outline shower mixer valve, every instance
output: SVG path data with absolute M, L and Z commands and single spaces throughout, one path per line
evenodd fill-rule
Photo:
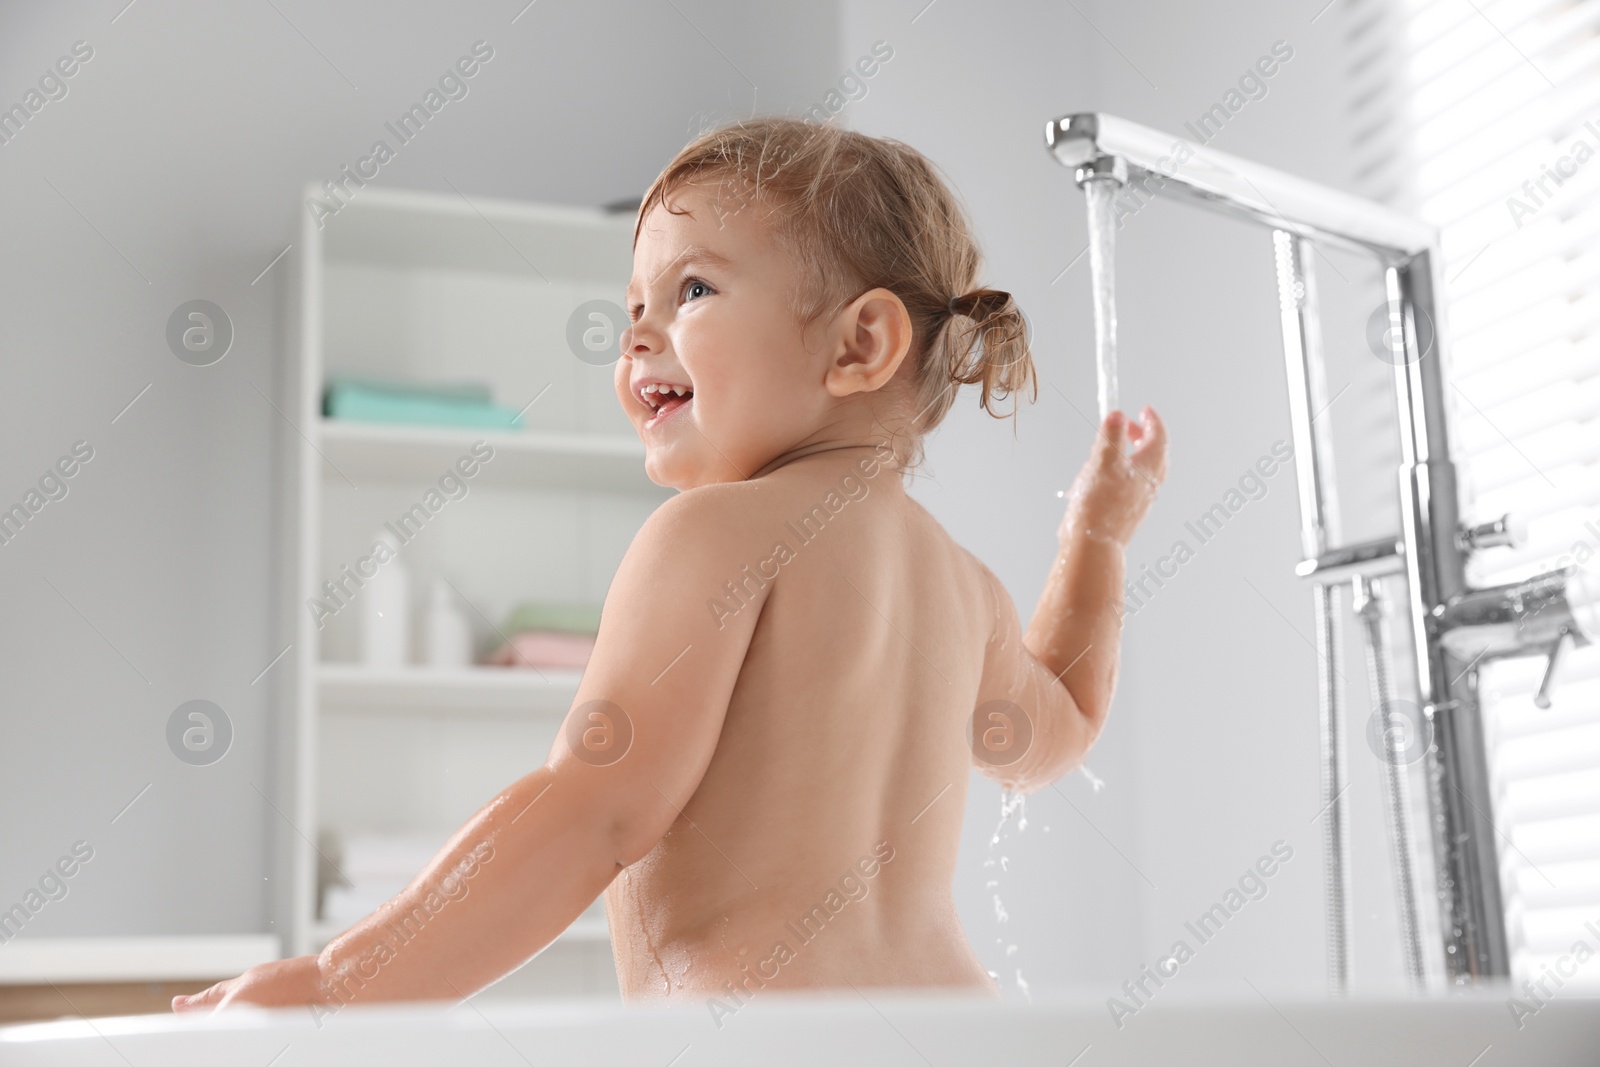
M 1442 646 L 1455 658 L 1471 666 L 1486 660 L 1531 655 L 1547 656 L 1547 664 L 1534 700 L 1536 707 L 1549 708 L 1553 676 L 1568 642 L 1577 647 L 1588 646 L 1600 630 L 1600 607 L 1584 610 L 1584 605 L 1600 601 L 1600 583 L 1578 567 L 1569 565 L 1518 582 L 1466 591 L 1434 609 L 1430 623 Z M 1376 577 L 1404 571 L 1403 542 L 1391 537 L 1331 550 L 1316 558 L 1305 560 L 1295 568 L 1300 575 L 1327 585 L 1354 576 Z M 1527 537 L 1526 523 L 1513 513 L 1460 530 L 1455 541 L 1465 551 L 1524 544 Z
M 1569 639 L 1577 647 L 1590 645 L 1592 635 L 1581 622 L 1571 593 L 1586 590 L 1583 573 L 1576 566 L 1567 566 L 1513 583 L 1468 591 L 1435 610 L 1434 617 L 1443 647 L 1454 657 L 1470 663 L 1507 657 L 1540 654 L 1549 658 L 1533 703 L 1544 710 L 1551 705 L 1549 691 L 1562 653 Z
M 1580 648 L 1589 645 L 1600 629 L 1593 616 L 1600 616 L 1600 610 L 1585 611 L 1583 605 L 1599 600 L 1588 573 L 1569 565 L 1516 582 L 1466 591 L 1433 609 L 1430 625 L 1446 652 L 1469 666 L 1488 660 L 1531 655 L 1545 655 L 1548 661 L 1533 703 L 1542 709 L 1551 706 L 1549 693 L 1560 658 L 1568 643 Z M 1333 550 L 1297 565 L 1297 574 L 1327 584 L 1354 575 L 1372 577 L 1404 571 L 1403 544 L 1392 537 Z M 1522 545 L 1527 540 L 1526 524 L 1519 517 L 1510 514 L 1459 530 L 1456 543 L 1467 552 L 1493 547 Z

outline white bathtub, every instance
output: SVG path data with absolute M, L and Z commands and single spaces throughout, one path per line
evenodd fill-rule
M 1585 1065 L 1600 1063 L 1600 1000 L 1561 996 L 1518 1027 L 1503 995 L 1478 993 L 1431 1000 L 1354 1000 L 1341 1003 L 1246 991 L 1247 999 L 1185 998 L 1166 993 L 1117 1029 L 1101 994 L 1042 996 L 1031 1006 L 867 991 L 866 996 L 760 996 L 718 1028 L 705 1008 L 626 1007 L 615 1003 L 408 1005 L 348 1008 L 318 1027 L 308 1012 L 247 1009 L 202 1018 L 159 1015 L 29 1024 L 0 1028 L 0 1064 L 12 1066 L 167 1067 L 346 1065 L 611 1064 L 683 1067 L 694 1065 L 953 1065 L 984 1064 L 1095 1067 L 1123 1064 L 1345 1067 L 1390 1064 L 1474 1067 Z

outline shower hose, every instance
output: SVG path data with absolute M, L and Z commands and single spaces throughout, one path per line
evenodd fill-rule
M 1395 881 L 1403 961 L 1408 981 L 1414 991 L 1422 991 L 1424 980 L 1418 925 L 1417 898 L 1411 848 L 1411 816 L 1407 766 L 1425 753 L 1427 738 L 1414 733 L 1421 721 L 1407 725 L 1407 748 L 1400 747 L 1401 713 L 1397 710 L 1388 658 L 1390 649 L 1386 602 L 1379 579 L 1356 578 L 1357 583 L 1365 582 L 1363 602 L 1358 610 L 1363 621 L 1371 701 L 1376 713 L 1382 716 L 1383 791 L 1393 877 Z

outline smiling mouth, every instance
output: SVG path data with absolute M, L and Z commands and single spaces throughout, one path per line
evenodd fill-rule
M 693 398 L 693 390 L 689 387 L 681 387 L 685 390 L 681 395 L 673 391 L 649 392 L 644 395 L 644 399 L 652 407 L 652 415 L 646 420 L 646 424 L 654 423 L 687 405 Z

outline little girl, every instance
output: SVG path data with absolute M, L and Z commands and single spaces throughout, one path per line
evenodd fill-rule
M 1149 407 L 1136 425 L 1111 412 L 1071 492 L 1058 535 L 1060 550 L 1026 634 L 1006 590 L 984 564 L 954 541 L 902 485 L 963 384 L 978 384 L 982 405 L 1036 383 L 1022 317 L 1008 293 L 976 286 L 980 257 L 960 207 L 926 158 L 901 143 L 800 120 L 771 118 L 719 129 L 689 144 L 656 180 L 640 206 L 616 393 L 645 444 L 648 476 L 682 491 L 655 511 L 633 540 L 606 597 L 595 650 L 549 759 L 482 807 L 406 890 L 314 955 L 263 964 L 173 1006 L 310 1005 L 319 1019 L 347 1003 L 468 997 L 529 960 L 604 892 L 620 987 L 625 998 L 693 998 L 721 1022 L 764 989 L 935 986 L 998 995 L 961 929 L 950 895 L 970 769 L 1028 793 L 1077 768 L 1104 725 L 1116 678 L 1125 547 L 1165 476 L 1166 431 Z

